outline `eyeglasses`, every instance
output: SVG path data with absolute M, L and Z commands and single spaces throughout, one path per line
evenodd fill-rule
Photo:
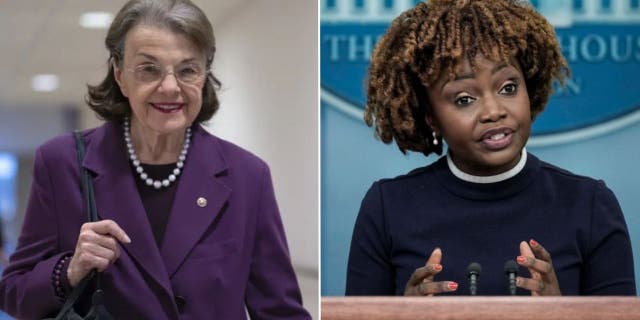
M 133 73 L 137 81 L 144 83 L 154 83 L 162 80 L 169 74 L 174 75 L 178 82 L 185 84 L 193 84 L 201 81 L 205 74 L 204 68 L 196 64 L 187 64 L 178 66 L 172 71 L 167 71 L 166 67 L 157 65 L 152 63 L 146 63 L 133 68 L 125 68 L 125 70 Z

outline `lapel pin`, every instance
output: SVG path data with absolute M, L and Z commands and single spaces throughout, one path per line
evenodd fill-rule
M 197 200 L 197 205 L 200 207 L 205 207 L 207 204 L 207 199 L 203 197 L 199 197 Z

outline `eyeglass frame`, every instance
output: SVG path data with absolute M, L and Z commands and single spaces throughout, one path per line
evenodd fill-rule
M 136 81 L 147 84 L 158 84 L 162 82 L 169 74 L 173 75 L 177 82 L 184 85 L 193 85 L 206 78 L 208 72 L 207 68 L 195 63 L 187 63 L 182 65 L 178 65 L 178 69 L 181 66 L 192 66 L 199 71 L 193 80 L 189 81 L 182 80 L 180 76 L 176 74 L 176 66 L 173 71 L 168 71 L 166 67 L 160 64 L 155 63 L 151 62 L 147 62 L 134 67 L 124 67 L 123 70 L 130 72 L 134 75 Z M 160 76 L 153 80 L 145 80 L 141 79 L 138 73 L 141 69 L 149 66 L 153 66 L 158 68 L 161 72 Z

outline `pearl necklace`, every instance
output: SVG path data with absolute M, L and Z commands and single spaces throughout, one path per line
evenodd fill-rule
M 147 186 L 152 186 L 156 189 L 160 189 L 162 187 L 168 187 L 171 183 L 176 181 L 178 176 L 179 176 L 184 165 L 190 143 L 191 131 L 190 126 L 186 130 L 184 143 L 176 165 L 172 172 L 166 179 L 160 180 L 155 180 L 149 177 L 147 173 L 144 170 L 135 152 L 130 134 L 130 122 L 128 117 L 125 117 L 123 126 L 124 132 L 124 137 L 130 159 L 134 167 L 140 178 L 145 182 Z

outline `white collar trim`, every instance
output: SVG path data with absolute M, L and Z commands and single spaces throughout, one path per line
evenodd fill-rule
M 449 168 L 454 175 L 458 178 L 464 181 L 475 183 L 484 184 L 500 182 L 508 179 L 513 177 L 522 171 L 526 163 L 527 155 L 526 148 L 523 148 L 520 159 L 516 166 L 509 170 L 505 172 L 496 175 L 488 176 L 479 176 L 468 174 L 460 170 L 454 163 L 449 153 L 447 153 L 447 163 Z

